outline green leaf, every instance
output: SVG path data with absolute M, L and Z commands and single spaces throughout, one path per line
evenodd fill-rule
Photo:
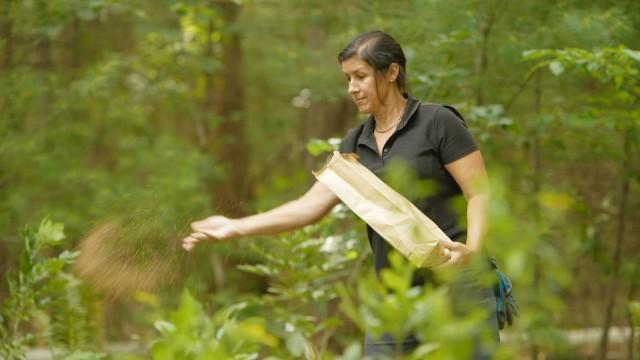
M 96 13 L 89 7 L 86 7 L 79 9 L 76 13 L 79 19 L 83 21 L 90 21 L 92 20 L 96 17 Z
M 192 296 L 188 290 L 185 290 L 182 294 L 180 304 L 177 310 L 171 314 L 171 318 L 172 322 L 181 332 L 188 331 L 192 329 L 196 329 L 203 323 L 209 321 L 202 309 L 202 305 Z
M 263 276 L 274 276 L 278 274 L 278 270 L 274 269 L 262 264 L 250 265 L 246 264 L 242 264 L 237 266 L 238 269 L 244 271 L 251 273 L 252 273 Z
M 59 273 L 63 268 L 65 264 L 61 259 L 53 258 L 51 258 L 44 261 L 44 265 L 46 269 L 48 274 L 51 276 Z
M 355 304 L 352 299 L 351 295 L 348 289 L 341 283 L 337 283 L 335 289 L 338 294 L 339 294 L 341 301 L 339 306 L 342 312 L 347 315 L 348 318 L 357 324 L 360 329 L 364 329 L 364 323 L 360 316 L 357 308 Z
M 313 139 L 306 143 L 306 148 L 309 153 L 314 156 L 319 155 L 323 153 L 329 153 L 334 151 L 334 147 L 327 141 L 319 139 Z
M 359 342 L 353 342 L 346 348 L 341 358 L 341 360 L 357 360 L 362 358 L 362 353 L 361 346 Z
M 536 60 L 546 56 L 549 53 L 545 50 L 537 49 L 529 49 L 531 50 L 526 50 L 522 52 L 522 57 L 526 60 Z
M 300 357 L 304 354 L 305 346 L 305 338 L 299 332 L 295 332 L 287 338 L 286 343 L 287 348 L 292 355 L 296 357 Z
M 175 332 L 176 328 L 175 325 L 170 322 L 162 320 L 158 320 L 154 322 L 154 328 L 159 332 L 162 334 L 167 334 Z
M 564 66 L 561 62 L 557 61 L 551 61 L 553 62 L 549 63 L 549 68 L 552 73 L 557 76 L 558 76 L 564 72 Z
M 631 301 L 628 306 L 629 310 L 634 326 L 640 326 L 640 301 Z
M 223 322 L 234 317 L 238 313 L 247 308 L 249 304 L 243 301 L 229 306 L 223 309 L 218 311 L 215 315 L 215 320 Z
M 59 259 L 63 261 L 67 264 L 71 264 L 75 262 L 75 259 L 79 256 L 80 252 L 78 251 L 72 251 L 64 250 L 58 257 Z
M 404 293 L 408 289 L 408 285 L 405 278 L 401 277 L 403 276 L 389 269 L 384 269 L 381 273 L 381 277 L 384 284 L 389 288 L 400 294 Z
M 639 62 L 640 62 L 640 51 L 633 50 L 629 49 L 624 49 L 623 52 L 633 59 Z
M 41 223 L 36 235 L 37 242 L 42 248 L 51 246 L 59 244 L 65 237 L 64 232 L 64 225 L 61 223 L 54 223 L 45 217 Z

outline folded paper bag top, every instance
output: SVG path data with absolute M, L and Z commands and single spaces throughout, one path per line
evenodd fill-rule
M 342 154 L 336 151 L 326 165 L 318 171 L 313 173 L 317 180 L 324 184 L 341 199 L 344 204 L 349 208 L 417 267 L 434 267 L 442 264 L 448 260 L 448 250 L 441 245 L 441 241 L 451 241 L 448 237 L 435 223 L 404 197 L 387 185 L 368 169 L 357 161 L 357 154 Z

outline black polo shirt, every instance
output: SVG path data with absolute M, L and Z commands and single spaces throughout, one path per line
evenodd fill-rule
M 462 196 L 462 191 L 453 178 L 443 166 L 479 149 L 462 118 L 454 108 L 443 105 L 423 103 L 409 96 L 402 117 L 395 131 L 387 141 L 380 155 L 378 152 L 374 135 L 375 121 L 372 115 L 364 122 L 348 131 L 340 146 L 340 153 L 357 153 L 360 162 L 384 181 L 388 173 L 389 165 L 399 161 L 404 164 L 404 169 L 411 169 L 414 173 L 409 176 L 419 181 L 429 181 L 435 185 L 430 193 L 421 197 L 406 196 L 415 193 L 406 189 L 395 189 L 414 203 L 418 208 L 438 225 L 451 239 L 464 242 L 466 231 L 459 223 L 459 219 L 452 207 L 452 199 Z M 390 265 L 387 258 L 389 251 L 395 251 L 384 239 L 367 225 L 368 238 L 374 255 L 376 272 Z

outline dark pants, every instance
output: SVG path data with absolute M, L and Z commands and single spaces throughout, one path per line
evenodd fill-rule
M 486 314 L 485 319 L 479 326 L 481 327 L 471 339 L 460 339 L 470 343 L 473 349 L 470 359 L 478 360 L 491 358 L 499 342 L 498 323 L 496 315 L 496 306 L 495 297 L 491 284 L 483 283 L 479 278 L 490 278 L 493 274 L 493 270 L 488 265 L 486 269 L 478 270 L 465 269 L 461 270 L 456 278 L 450 285 L 450 295 L 452 302 L 452 310 L 456 316 L 451 320 L 455 321 L 456 317 L 463 317 L 470 311 L 476 311 L 480 309 Z M 374 359 L 394 359 L 396 354 L 411 354 L 420 344 L 413 334 L 402 341 L 398 341 L 389 334 L 385 334 L 376 340 L 369 334 L 365 334 L 364 345 L 364 355 Z

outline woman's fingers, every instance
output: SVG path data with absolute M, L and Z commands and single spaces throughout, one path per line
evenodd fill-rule
M 186 251 L 190 251 L 198 242 L 202 240 L 205 240 L 209 237 L 205 234 L 195 232 L 197 233 L 193 233 L 186 237 L 182 240 L 182 246 Z
M 187 237 L 182 240 L 182 247 L 187 251 L 189 251 L 194 247 L 198 240 L 195 239 L 190 237 Z
M 453 266 L 457 266 L 462 265 L 467 262 L 468 252 L 466 245 L 458 242 L 450 241 L 440 241 L 443 248 L 447 261 L 442 264 L 433 268 L 437 270 Z
M 444 254 L 447 260 L 445 263 L 448 263 L 452 258 L 452 251 L 450 249 L 446 248 L 444 248 Z

